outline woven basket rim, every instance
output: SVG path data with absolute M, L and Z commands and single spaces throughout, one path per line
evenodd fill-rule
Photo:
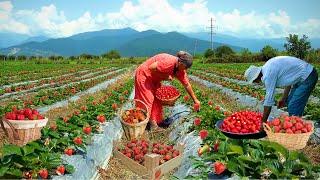
M 312 125 L 312 130 L 310 132 L 295 134 L 281 133 L 277 133 L 273 132 L 270 130 L 268 130 L 272 128 L 268 125 L 269 124 L 263 123 L 264 127 L 264 128 L 264 129 L 268 135 L 268 133 L 272 134 L 276 134 L 289 135 L 305 135 L 310 134 L 310 135 L 314 133 L 314 122 L 309 120 L 303 120 L 306 122 L 310 122 Z M 265 126 L 267 127 L 266 129 Z
M 122 119 L 122 114 L 127 110 L 134 109 L 136 108 L 131 108 L 124 110 L 125 109 L 120 109 L 120 111 L 118 111 L 118 115 L 120 119 L 120 122 L 125 125 L 132 127 L 141 126 L 149 122 L 150 115 L 149 112 L 148 108 L 145 103 L 138 99 L 133 99 L 128 101 L 132 102 L 136 102 L 135 101 L 142 103 L 145 107 L 147 109 L 139 108 L 144 112 L 146 116 L 145 120 L 138 123 L 133 124 L 127 123 Z

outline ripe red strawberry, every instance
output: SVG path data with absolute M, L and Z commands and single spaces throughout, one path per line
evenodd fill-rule
M 82 143 L 82 138 L 81 137 L 78 137 L 74 138 L 73 142 L 78 145 L 81 145 Z
M 215 109 L 216 111 L 220 111 L 220 106 L 216 106 Z
M 313 128 L 312 124 L 310 123 L 306 123 L 306 126 L 307 132 L 311 132 Z
M 205 139 L 208 135 L 208 131 L 206 130 L 200 130 L 199 133 L 199 135 L 201 139 Z
M 46 169 L 41 169 L 41 171 L 40 169 L 38 173 L 39 175 L 42 179 L 47 179 L 48 177 L 48 170 Z
M 18 114 L 17 116 L 17 120 L 25 120 L 25 116 L 22 114 Z
M 65 167 L 62 165 L 61 165 L 57 167 L 56 172 L 58 175 L 64 175 L 65 173 Z
M 225 171 L 226 167 L 223 163 L 219 162 L 215 162 L 214 165 L 214 172 L 219 175 L 220 174 L 221 174 Z
M 33 111 L 32 109 L 32 114 L 34 114 L 38 115 L 40 113 L 38 111 L 34 109 Z
M 29 120 L 37 120 L 38 118 L 38 116 L 34 114 L 30 114 L 32 115 L 27 116 Z
M 213 105 L 213 102 L 212 101 L 208 101 L 208 105 L 211 106 Z
M 168 154 L 164 156 L 164 160 L 169 161 L 172 157 Z
M 19 110 L 18 109 L 18 114 L 23 115 L 25 114 L 23 109 Z
M 194 124 L 195 126 L 199 126 L 201 123 L 201 119 L 199 118 L 195 118 L 194 120 Z
M 63 120 L 66 124 L 68 122 L 69 118 L 67 117 L 63 117 Z
M 190 97 L 191 96 L 186 95 L 184 96 L 184 100 L 185 102 L 189 101 Z
M 281 122 L 280 121 L 278 118 L 276 120 L 275 118 L 272 122 L 272 125 L 275 126 L 279 126 Z
M 216 153 L 219 149 L 219 142 L 216 142 L 214 145 L 214 150 Z
M 81 105 L 80 110 L 85 112 L 87 109 L 87 107 L 86 106 L 82 106 Z
M 124 155 L 127 156 L 129 158 L 133 157 L 132 156 L 130 152 L 128 152 Z
M 284 128 L 287 129 L 291 128 L 293 125 L 291 122 L 287 121 L 285 121 L 283 125 Z
M 117 110 L 118 106 L 116 103 L 113 103 L 112 105 L 112 109 L 115 110 Z
M 292 129 L 288 128 L 287 130 L 286 128 L 286 133 L 289 134 L 293 134 L 294 132 L 293 133 Z
M 97 117 L 97 120 L 102 123 L 104 123 L 106 120 L 105 116 L 101 114 L 102 115 L 98 115 Z
M 200 104 L 194 104 L 193 109 L 196 113 L 197 112 L 200 110 Z
M 83 128 L 83 132 L 86 134 L 90 134 L 92 129 L 91 128 L 89 125 L 84 127 Z
M 55 131 L 57 129 L 57 125 L 55 124 L 51 124 L 50 127 L 51 130 Z
M 173 154 L 172 152 L 172 157 L 174 158 L 180 155 L 180 152 L 178 150 L 174 150 Z
M 24 115 L 27 117 L 32 115 L 33 114 L 31 109 L 30 108 L 26 108 L 24 111 Z
M 156 171 L 155 174 L 155 179 L 159 179 L 161 175 L 161 169 L 160 169 Z
M 44 116 L 43 116 L 39 114 L 37 116 L 38 121 L 39 120 L 45 119 Z
M 16 120 L 17 119 L 17 115 L 13 112 L 9 112 L 5 114 L 5 118 L 9 120 Z
M 298 121 L 295 125 L 296 130 L 301 130 L 303 128 L 303 124 L 299 122 Z
M 64 153 L 69 156 L 72 156 L 74 151 L 72 148 L 68 148 L 64 150 Z

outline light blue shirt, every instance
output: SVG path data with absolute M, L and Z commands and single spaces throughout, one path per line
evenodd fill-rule
M 264 106 L 273 106 L 275 103 L 275 91 L 276 87 L 282 87 L 291 86 L 295 84 L 299 83 L 307 79 L 313 69 L 312 65 L 300 59 L 294 57 L 286 56 L 277 56 L 267 61 L 262 67 L 262 82 L 265 84 L 266 92 L 264 103 Z

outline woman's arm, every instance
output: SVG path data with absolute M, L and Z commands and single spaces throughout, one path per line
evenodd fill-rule
M 195 95 L 194 92 L 190 83 L 188 83 L 186 87 L 185 85 L 185 88 L 188 93 L 192 98 L 195 104 L 200 104 L 200 102 Z

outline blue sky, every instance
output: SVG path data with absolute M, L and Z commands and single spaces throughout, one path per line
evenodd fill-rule
M 218 28 L 217 32 L 243 37 L 282 37 L 290 33 L 306 34 L 311 37 L 320 37 L 320 14 L 318 9 L 320 6 L 320 0 L 309 0 L 305 1 L 299 0 L 218 0 L 137 0 L 131 1 L 109 0 L 13 0 L 11 1 L 0 1 L 0 32 L 13 32 L 32 35 L 44 35 L 54 37 L 62 37 L 82 32 L 112 28 L 121 28 L 129 26 L 140 31 L 150 29 L 154 29 L 163 32 L 175 31 L 186 32 L 198 32 L 205 31 L 211 17 L 215 17 Z

